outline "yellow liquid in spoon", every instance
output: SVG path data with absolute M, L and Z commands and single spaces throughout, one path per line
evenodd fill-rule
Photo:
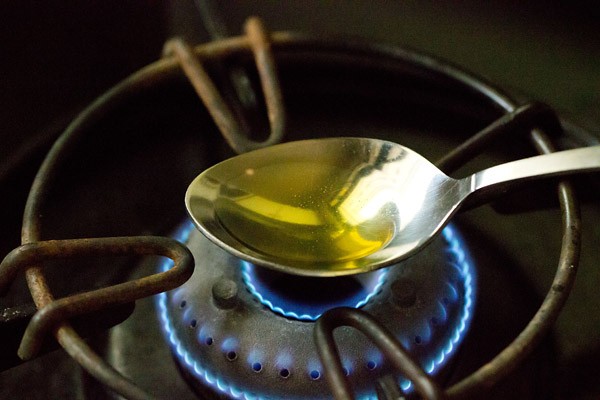
M 325 268 L 328 262 L 350 261 L 373 253 L 385 246 L 394 236 L 397 214 L 393 206 L 386 203 L 379 203 L 371 197 L 373 183 L 381 185 L 382 179 L 377 180 L 377 171 L 347 171 L 327 162 L 295 160 L 282 163 L 250 166 L 240 174 L 227 174 L 227 180 L 220 182 L 220 192 L 214 202 L 215 212 L 221 224 L 235 238 L 257 252 L 274 256 L 278 258 L 319 264 L 319 268 Z M 369 219 L 369 215 L 377 211 L 380 216 L 382 207 L 390 218 Z

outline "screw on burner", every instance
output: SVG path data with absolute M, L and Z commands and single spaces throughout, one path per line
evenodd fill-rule
M 212 296 L 215 303 L 219 308 L 224 309 L 231 309 L 235 307 L 238 301 L 238 288 L 237 283 L 233 281 L 225 278 L 220 278 L 212 287 Z

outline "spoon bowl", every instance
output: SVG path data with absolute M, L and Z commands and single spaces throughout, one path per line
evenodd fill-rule
M 327 138 L 285 143 L 246 153 L 224 161 L 202 172 L 190 185 L 186 194 L 186 206 L 197 227 L 211 240 L 232 254 L 255 264 L 293 274 L 311 276 L 339 276 L 366 272 L 396 263 L 420 250 L 439 232 L 465 201 L 507 190 L 511 184 L 533 178 L 600 169 L 600 146 L 565 151 L 516 161 L 487 169 L 462 179 L 450 178 L 419 154 L 401 145 L 383 140 L 360 138 Z

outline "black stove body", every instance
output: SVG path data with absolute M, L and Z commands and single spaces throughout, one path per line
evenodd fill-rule
M 490 124 L 525 104 L 532 121 L 488 141 L 472 152 L 479 155 L 451 174 L 458 177 L 488 166 L 534 154 L 550 143 L 558 149 L 596 144 L 597 136 L 563 120 L 564 131 L 557 130 L 552 111 L 545 106 L 514 97 L 439 60 L 397 47 L 276 33 L 271 38 L 287 114 L 286 141 L 315 137 L 352 136 L 381 138 L 409 146 L 431 160 L 441 160 Z M 234 154 L 222 138 L 210 116 L 174 61 L 133 76 L 91 105 L 102 111 L 88 113 L 79 138 L 74 141 L 52 182 L 44 208 L 41 236 L 45 239 L 139 235 L 170 235 L 186 218 L 182 197 L 188 184 L 203 169 Z M 495 357 L 523 332 L 541 306 L 545 292 L 569 291 L 551 280 L 558 264 L 564 261 L 564 220 L 571 211 L 557 200 L 557 181 L 534 186 L 457 216 L 452 226 L 462 238 L 473 269 L 474 302 L 464 335 L 435 378 L 442 387 L 452 387 Z M 162 295 L 138 301 L 132 316 L 109 330 L 82 318 L 81 323 L 92 347 L 111 365 L 148 392 L 161 398 L 244 398 L 245 392 L 201 379 L 178 349 L 164 323 Z M 577 311 L 550 333 L 494 386 L 468 394 L 479 398 L 539 398 L 595 396 L 600 390 L 592 378 L 599 368 L 592 361 L 600 348 L 597 339 L 582 328 L 583 351 L 565 351 L 563 328 L 571 332 L 588 310 Z M 61 351 L 51 351 L 52 339 L 46 339 L 48 354 L 21 364 L 13 354 L 34 308 L 21 277 L 0 300 L 0 306 L 15 315 L 4 314 L 0 333 L 12 352 L 2 356 L 8 361 L 0 375 L 0 398 L 113 398 L 114 394 L 84 372 Z M 180 329 L 193 330 L 201 343 L 219 345 L 212 357 L 257 384 L 273 378 L 287 398 L 311 398 L 312 394 L 301 392 L 313 383 L 327 394 L 326 366 L 304 362 L 301 373 L 295 364 L 240 347 L 240 340 L 227 340 L 200 332 L 208 311 L 184 314 L 193 304 L 221 311 L 231 309 L 210 291 L 205 299 L 183 299 L 177 290 L 171 293 L 173 309 L 181 312 Z M 44 263 L 49 282 L 57 298 L 153 274 L 161 264 L 154 258 L 106 256 Z M 258 107 L 247 114 L 255 132 L 268 130 L 258 76 L 250 52 L 244 48 L 215 46 L 216 50 L 200 50 L 208 71 L 229 100 L 236 101 L 226 70 L 242 67 L 259 97 Z M 225 278 L 235 281 L 245 301 L 254 302 L 262 314 L 288 325 L 302 326 L 304 337 L 314 322 L 271 308 L 251 290 L 248 265 L 232 261 L 208 245 L 193 242 L 196 270 L 214 268 L 214 263 L 230 263 L 222 277 L 218 271 L 208 287 Z M 598 257 L 588 247 L 600 239 L 596 222 L 600 216 L 597 174 L 574 179 L 575 192 L 582 199 L 584 244 L 581 256 L 581 272 L 587 281 Z M 391 307 L 374 313 L 384 320 L 395 312 L 412 315 L 413 307 L 431 297 L 418 289 L 413 296 L 394 296 L 391 284 L 399 280 L 390 279 L 378 287 L 379 277 L 374 278 L 375 295 L 359 307 L 368 312 L 379 302 Z M 25 181 L 8 199 L 23 197 L 37 158 L 47 149 L 43 139 L 30 157 L 3 176 L 2 186 Z M 373 396 L 376 382 L 371 373 L 386 357 L 365 358 L 345 366 L 347 374 L 358 373 Z M 400 341 L 406 346 L 421 349 L 421 342 L 429 340 L 420 326 Z M 96 319 L 109 326 L 127 317 L 132 308 L 122 307 Z M 16 223 L 7 231 L 6 254 L 15 246 Z M 444 244 L 434 243 L 425 257 L 436 258 L 444 249 Z M 427 313 L 427 325 L 440 316 L 440 310 Z M 411 282 L 431 282 L 427 277 L 409 277 Z M 340 351 L 354 345 L 342 337 Z M 466 308 L 454 312 L 459 325 Z M 262 281 L 272 285 L 273 277 L 263 276 Z M 267 390 L 265 396 L 283 396 Z M 314 348 L 302 352 L 316 356 Z M 396 373 L 388 364 L 385 373 Z M 301 345 L 310 348 L 311 339 Z

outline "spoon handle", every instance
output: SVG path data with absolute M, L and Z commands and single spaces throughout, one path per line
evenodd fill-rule
M 470 184 L 470 194 L 488 191 L 502 191 L 507 189 L 513 184 L 540 178 L 586 172 L 600 171 L 600 145 L 552 153 L 519 160 L 503 164 L 486 169 L 463 179 Z

